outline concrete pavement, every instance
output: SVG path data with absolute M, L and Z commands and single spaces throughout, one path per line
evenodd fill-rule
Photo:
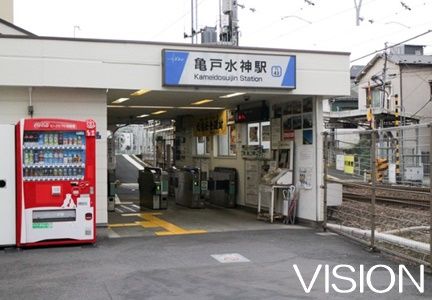
M 293 269 L 293 263 L 299 266 L 308 285 L 318 264 L 351 264 L 355 267 L 364 264 L 367 271 L 374 264 L 386 264 L 397 270 L 396 264 L 380 253 L 368 253 L 357 244 L 336 235 L 320 235 L 312 229 L 290 230 L 271 230 L 223 232 L 200 235 L 185 235 L 161 237 L 151 237 L 108 239 L 103 229 L 98 232 L 100 236 L 96 247 L 66 247 L 31 249 L 19 251 L 0 252 L 0 299 L 223 299 L 347 299 L 369 299 L 373 297 L 377 299 L 429 299 L 432 295 L 432 277 L 426 276 L 425 281 L 426 287 L 425 294 L 420 295 L 412 284 L 405 280 L 404 293 L 400 295 L 395 288 L 387 294 L 377 295 L 366 288 L 365 293 L 338 294 L 331 289 L 329 294 L 325 294 L 323 270 L 320 274 L 310 294 L 304 292 Z M 251 262 L 222 264 L 214 259 L 212 254 L 239 253 Z M 377 288 L 386 287 L 386 272 L 380 271 L 374 274 L 373 281 Z

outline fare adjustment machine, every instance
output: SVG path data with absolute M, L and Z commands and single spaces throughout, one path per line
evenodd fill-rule
M 190 208 L 204 208 L 205 206 L 203 199 L 201 197 L 201 180 L 200 169 L 195 167 L 185 167 L 176 172 L 176 178 L 175 195 L 176 203 Z
M 139 184 L 140 204 L 141 209 L 145 208 L 154 209 L 167 209 L 168 201 L 167 202 L 168 194 L 168 173 L 164 171 L 160 168 L 152 167 L 145 167 L 144 169 L 139 171 L 139 175 L 138 180 Z

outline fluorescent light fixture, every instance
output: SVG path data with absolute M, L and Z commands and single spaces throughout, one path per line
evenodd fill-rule
M 107 105 L 108 108 L 124 108 L 127 106 L 119 105 Z
M 161 129 L 155 131 L 156 133 L 168 131 L 174 130 L 174 127 L 170 127 Z
M 119 104 L 124 102 L 130 99 L 131 98 L 120 98 L 112 102 L 114 104 Z
M 126 106 L 129 108 L 135 108 L 152 109 L 171 109 L 175 107 L 172 106 Z
M 186 107 L 178 107 L 178 109 L 182 109 L 199 110 L 221 110 L 225 108 L 223 107 L 192 107 L 188 106 Z
M 201 105 L 207 103 L 215 101 L 211 99 L 203 99 L 192 103 L 190 104 L 192 105 Z
M 140 96 L 148 92 L 150 92 L 150 90 L 148 89 L 141 89 L 139 90 L 138 90 L 130 94 L 130 96 L 137 97 L 135 96 Z
M 157 111 L 150 113 L 153 115 L 157 115 L 162 114 L 168 112 L 165 110 L 161 110 Z
M 144 114 L 137 116 L 137 118 L 144 118 L 149 116 L 149 114 Z
M 218 97 L 221 98 L 230 98 L 246 94 L 243 92 L 237 92 L 235 93 L 229 94 Z

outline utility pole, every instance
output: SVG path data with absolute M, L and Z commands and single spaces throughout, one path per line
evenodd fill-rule
M 388 52 L 387 54 L 388 44 L 387 42 L 383 45 L 385 45 L 384 56 L 384 62 L 382 74 L 382 99 L 381 108 L 383 108 L 385 107 L 386 99 L 386 84 L 387 70 Z
M 356 26 L 359 26 L 360 24 L 361 16 L 360 18 L 360 13 L 362 2 L 362 0 L 354 0 L 354 3 L 356 11 Z

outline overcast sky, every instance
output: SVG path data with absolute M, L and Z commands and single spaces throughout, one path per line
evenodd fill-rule
M 244 9 L 239 8 L 240 46 L 273 47 L 283 48 L 346 51 L 351 52 L 351 60 L 384 47 L 385 42 L 393 44 L 420 34 L 432 28 L 432 0 L 407 0 L 401 1 L 409 7 L 405 9 L 399 0 L 363 0 L 361 15 L 364 20 L 360 26 L 355 26 L 355 15 L 354 0 L 309 0 L 316 5 L 308 5 L 305 0 L 241 0 L 237 3 L 244 5 Z M 190 12 L 191 0 L 15 0 L 14 17 L 15 24 L 38 35 L 74 37 L 74 26 L 80 26 L 75 31 L 76 37 L 89 38 L 101 38 L 190 43 L 190 39 L 183 39 L 184 32 L 190 34 L 191 21 Z M 198 0 L 198 27 L 219 25 L 219 0 Z M 427 45 L 426 54 L 432 54 L 432 32 L 422 37 L 414 40 L 409 43 Z M 370 57 L 354 63 L 366 63 Z M 282 20 L 283 16 L 291 16 Z

